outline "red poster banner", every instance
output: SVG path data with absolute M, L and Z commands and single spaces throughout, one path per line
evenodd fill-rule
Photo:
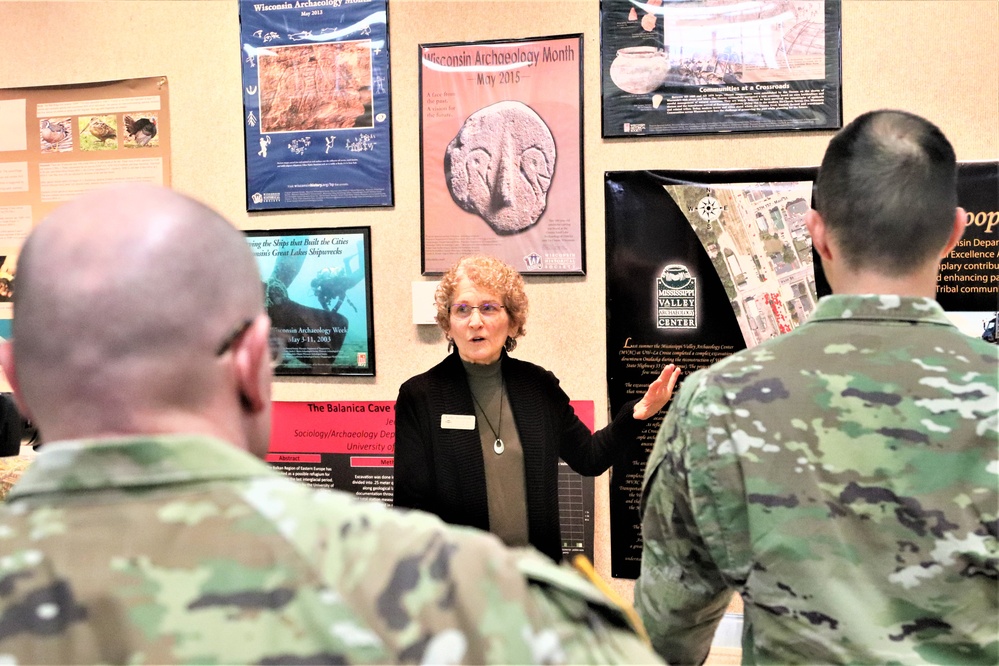
M 273 409 L 270 454 L 294 452 L 299 453 L 394 455 L 394 401 L 369 401 L 360 402 L 274 402 Z

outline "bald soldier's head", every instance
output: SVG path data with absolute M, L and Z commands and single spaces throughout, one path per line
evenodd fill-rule
M 258 455 L 266 453 L 270 413 L 269 321 L 263 310 L 262 286 L 255 260 L 243 234 L 212 210 L 167 188 L 131 184 L 94 191 L 57 209 L 30 234 L 18 259 L 12 341 L 0 347 L 0 361 L 23 409 L 37 425 L 45 441 L 124 435 L 189 432 L 218 436 Z

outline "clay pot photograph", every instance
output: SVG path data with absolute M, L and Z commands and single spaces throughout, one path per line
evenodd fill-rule
M 660 87 L 665 81 L 669 70 L 669 63 L 663 51 L 654 47 L 627 47 L 617 50 L 617 56 L 610 66 L 610 76 L 615 85 L 623 91 L 634 94 L 645 94 L 653 91 Z

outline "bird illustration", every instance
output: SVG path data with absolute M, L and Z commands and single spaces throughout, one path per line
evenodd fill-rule
M 138 146 L 144 146 L 148 144 L 150 140 L 156 136 L 157 132 L 156 119 L 143 117 L 136 120 L 131 117 L 126 115 L 124 119 L 127 133 L 133 138 Z
M 90 121 L 83 131 L 88 131 L 103 144 L 109 139 L 115 139 L 117 135 L 115 129 L 103 121 L 96 117 L 92 117 Z
M 68 129 L 60 122 L 54 123 L 46 118 L 41 125 L 41 137 L 43 141 L 53 147 L 58 146 L 61 142 L 65 140 L 68 135 Z

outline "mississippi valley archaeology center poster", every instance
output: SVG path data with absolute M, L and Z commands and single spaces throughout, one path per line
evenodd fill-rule
M 607 271 L 607 365 L 609 397 L 612 413 L 640 395 L 668 362 L 677 363 L 685 376 L 730 354 L 791 330 L 806 320 L 816 301 L 811 240 L 804 227 L 804 216 L 809 208 L 814 169 L 707 172 L 638 171 L 605 174 Z M 641 550 L 639 503 L 645 460 L 652 447 L 661 419 L 651 419 L 640 435 L 644 457 L 615 465 L 610 491 L 612 576 L 636 579 L 639 570 Z
M 724 357 L 790 331 L 807 321 L 819 298 L 831 293 L 803 220 L 811 204 L 816 167 L 735 171 L 619 171 L 605 174 L 608 321 L 607 326 L 607 370 L 611 412 L 642 393 L 666 363 L 675 362 L 684 369 L 681 378 Z M 942 260 L 936 297 L 952 322 L 968 336 L 988 338 L 988 326 L 999 310 L 999 162 L 982 162 L 958 164 L 958 205 L 966 211 L 965 234 L 957 247 Z M 638 511 L 645 458 L 616 465 L 610 483 L 612 576 L 637 578 L 642 544 Z M 639 434 L 646 454 L 651 450 L 661 419 L 655 419 Z

